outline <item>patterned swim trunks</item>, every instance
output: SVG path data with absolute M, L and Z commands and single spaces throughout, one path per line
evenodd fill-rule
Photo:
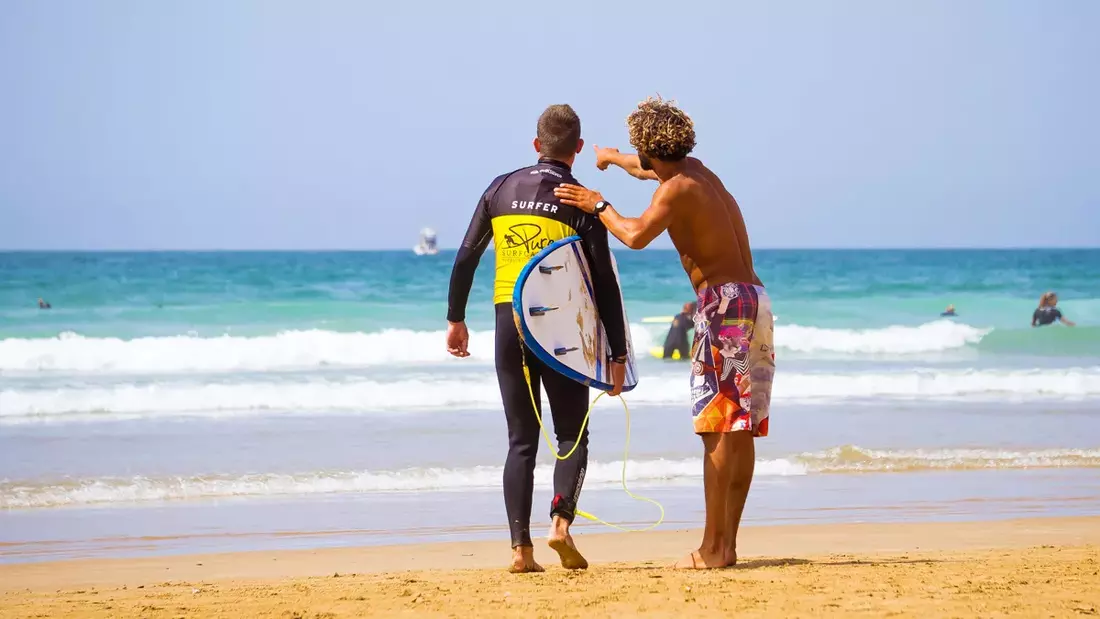
M 774 324 L 770 300 L 762 287 L 744 283 L 726 283 L 701 290 L 698 296 L 698 311 L 695 317 L 695 333 L 692 351 L 692 366 L 691 387 L 694 430 L 697 434 L 723 432 L 748 431 L 759 437 L 767 436 L 771 391 L 775 368 L 773 341 Z

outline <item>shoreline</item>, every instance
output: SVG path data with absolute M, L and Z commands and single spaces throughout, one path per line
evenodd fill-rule
M 737 567 L 704 571 L 673 570 L 669 566 L 699 541 L 700 531 L 592 534 L 577 539 L 592 564 L 587 571 L 570 572 L 558 567 L 542 538 L 535 541 L 537 558 L 548 569 L 545 574 L 512 575 L 504 570 L 509 554 L 506 542 L 460 542 L 377 547 L 245 552 L 128 559 L 90 559 L 0 566 L 0 618 L 251 617 L 323 618 L 409 615 L 432 617 L 559 617 L 700 616 L 717 611 L 747 617 L 898 616 L 1084 616 L 1100 614 L 1100 516 L 955 523 L 798 525 L 743 527 L 739 547 L 741 558 Z
M 70 559 L 0 564 L 0 592 L 23 591 L 51 591 L 75 587 L 122 587 L 170 581 L 263 580 L 326 576 L 334 573 L 381 574 L 418 570 L 505 569 L 509 555 L 506 540 L 414 543 L 410 544 L 162 555 L 138 557 Z M 910 552 L 953 552 L 1053 546 L 1100 546 L 1100 516 L 1076 516 L 991 520 L 935 522 L 742 525 L 737 546 L 743 562 L 759 559 L 850 554 L 874 555 Z M 665 567 L 696 546 L 703 533 L 699 528 L 639 533 L 578 533 L 576 542 L 593 566 L 589 571 L 598 571 L 601 565 L 643 562 Z M 536 558 L 548 567 L 554 565 L 552 552 L 545 545 L 543 536 L 535 538 Z
M 675 617 L 733 613 L 741 617 L 769 617 L 1086 616 L 1100 613 L 1100 516 L 955 523 L 798 525 L 743 527 L 739 541 L 740 562 L 737 567 L 704 571 L 675 570 L 668 566 L 698 543 L 700 531 L 592 534 L 577 540 L 592 564 L 588 570 L 573 573 L 557 566 L 543 539 L 535 539 L 536 557 L 547 569 L 547 573 L 514 575 L 504 569 L 510 553 L 505 542 L 466 542 L 313 550 L 262 551 L 129 559 L 90 559 L 0 566 L 0 619 L 41 617 L 82 618 L 276 617 L 326 619 L 341 617 L 413 615 L 423 617 L 573 617 L 586 619 L 639 616 Z

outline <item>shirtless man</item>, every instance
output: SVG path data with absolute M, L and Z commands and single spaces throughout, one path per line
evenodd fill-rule
M 766 437 L 772 380 L 774 375 L 773 320 L 770 301 L 755 271 L 745 226 L 738 204 L 717 176 L 696 159 L 687 156 L 695 146 L 694 126 L 689 117 L 671 103 L 648 98 L 627 119 L 631 142 L 639 154 L 627 155 L 610 148 L 596 148 L 598 168 L 617 165 L 636 178 L 660 182 L 648 208 L 637 218 L 623 217 L 599 192 L 564 183 L 554 191 L 561 202 L 599 215 L 607 230 L 631 249 L 642 249 L 667 229 L 699 298 L 692 354 L 691 387 L 694 431 L 701 436 L 704 450 L 705 529 L 700 547 L 678 563 L 677 567 L 695 569 L 728 567 L 736 563 L 736 536 L 753 475 L 755 455 L 754 437 Z

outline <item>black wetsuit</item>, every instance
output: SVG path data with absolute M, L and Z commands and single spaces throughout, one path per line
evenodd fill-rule
M 663 358 L 671 359 L 675 350 L 680 351 L 680 360 L 687 360 L 690 356 L 690 347 L 688 339 L 688 332 L 693 326 L 693 321 L 690 315 L 686 313 L 681 313 L 676 316 L 673 321 L 668 332 L 664 345 Z
M 579 431 L 589 404 L 589 388 L 547 368 L 519 339 L 511 304 L 514 286 L 520 271 L 532 256 L 553 242 L 572 235 L 580 235 L 592 273 L 597 307 L 608 336 L 610 359 L 626 354 L 626 332 L 618 283 L 611 265 L 607 230 L 597 217 L 558 202 L 552 191 L 560 182 L 578 184 L 566 163 L 544 158 L 538 164 L 497 177 L 482 195 L 455 261 L 450 281 L 448 321 L 463 321 L 476 267 L 490 240 L 494 241 L 496 260 L 494 299 L 496 315 L 495 363 L 509 432 L 509 449 L 503 473 L 503 487 L 513 546 L 531 546 L 530 525 L 535 462 L 540 438 L 540 430 L 523 372 L 524 359 L 530 371 L 532 390 L 541 410 L 540 384 L 547 392 L 559 453 L 567 453 L 579 440 L 581 444 L 569 459 L 556 461 L 551 513 L 572 522 L 587 466 L 587 429 L 582 437 Z
M 1035 325 L 1042 326 L 1049 325 L 1062 318 L 1062 313 L 1056 307 L 1050 306 L 1041 306 L 1034 311 L 1032 324 Z

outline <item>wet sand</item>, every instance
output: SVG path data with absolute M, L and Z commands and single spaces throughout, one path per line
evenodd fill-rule
M 699 531 L 587 535 L 577 541 L 593 565 L 586 572 L 565 572 L 552 561 L 554 555 L 538 540 L 535 554 L 549 572 L 535 575 L 509 575 L 503 569 L 508 557 L 507 543 L 485 542 L 91 560 L 0 565 L 0 617 L 344 617 L 367 616 L 545 617 L 702 616 L 716 611 L 744 616 L 991 616 L 1080 617 L 1100 614 L 1100 516 L 961 523 L 820 525 L 743 528 L 739 545 L 741 560 L 737 568 L 705 572 L 679 572 L 667 566 L 698 542 Z

